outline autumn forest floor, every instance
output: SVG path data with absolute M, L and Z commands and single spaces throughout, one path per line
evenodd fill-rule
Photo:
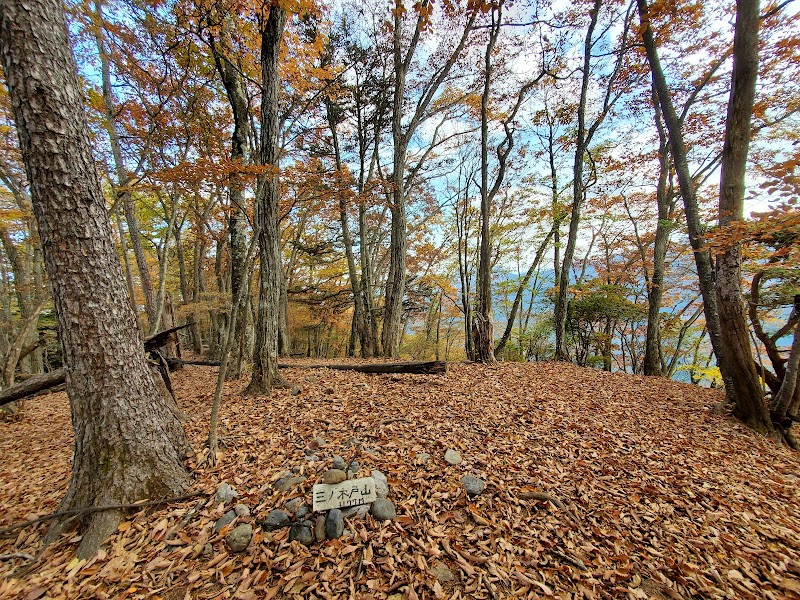
M 446 376 L 372 375 L 326 370 L 286 370 L 284 375 L 304 388 L 298 397 L 279 389 L 268 399 L 244 399 L 236 395 L 243 382 L 229 382 L 220 420 L 225 446 L 217 465 L 197 468 L 190 491 L 214 492 L 222 481 L 231 483 L 258 519 L 293 496 L 309 495 L 334 454 L 359 460 L 364 477 L 375 467 L 387 474 L 399 517 L 392 522 L 348 521 L 344 538 L 307 547 L 288 541 L 288 529 L 267 533 L 258 528 L 247 551 L 234 555 L 212 528 L 224 509 L 209 502 L 171 539 L 167 535 L 203 498 L 132 514 L 94 560 L 77 563 L 74 532 L 49 546 L 30 571 L 20 576 L 26 558 L 0 559 L 0 598 L 316 598 L 509 598 L 513 597 L 800 598 L 800 454 L 766 441 L 711 408 L 722 399 L 720 393 L 665 380 L 606 373 L 565 364 L 539 363 L 497 366 L 453 365 Z M 21 422 L 0 425 L 0 527 L 55 511 L 68 482 L 73 444 L 67 398 L 61 392 L 27 401 Z M 200 459 L 206 437 L 216 368 L 188 367 L 172 375 L 180 404 L 188 418 L 185 426 Z M 39 552 L 47 525 L 37 525 L 0 538 L 0 554 Z M 289 493 L 273 493 L 271 484 L 294 466 L 308 479 Z M 459 480 L 470 473 L 488 482 L 483 494 L 468 502 Z M 315 463 L 305 458 L 309 442 L 318 435 L 328 441 Z M 430 569 L 439 562 L 450 568 L 454 581 L 439 581 Z M 448 467 L 442 457 L 447 448 L 457 448 L 465 462 Z M 565 504 L 564 509 L 529 496 L 536 491 L 548 493 Z M 419 465 L 422 452 L 431 454 L 430 463 Z

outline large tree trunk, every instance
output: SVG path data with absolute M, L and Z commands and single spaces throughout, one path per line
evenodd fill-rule
M 695 186 L 691 176 L 680 120 L 673 103 L 668 84 L 662 69 L 654 36 L 650 24 L 647 0 L 637 0 L 637 6 L 642 27 L 641 34 L 658 99 L 669 135 L 670 147 L 685 211 L 690 243 L 693 250 L 708 332 L 717 362 L 728 389 L 733 389 L 726 360 L 724 344 L 721 337 L 721 327 L 715 299 L 713 266 L 709 251 L 704 246 L 702 237 L 703 233 L 700 211 L 696 196 Z
M 278 130 L 279 126 L 278 111 L 279 77 L 278 68 L 279 52 L 287 12 L 276 6 L 272 6 L 262 34 L 261 55 L 262 78 L 261 133 L 261 147 L 260 164 L 273 166 L 271 172 L 260 179 L 256 197 L 256 219 L 260 265 L 260 289 L 256 330 L 253 371 L 246 393 L 252 395 L 268 395 L 273 384 L 279 380 L 277 365 L 278 351 L 278 323 L 280 316 L 280 291 L 282 272 L 278 223 L 279 217 Z
M 732 82 L 726 122 L 725 141 L 722 155 L 719 208 L 719 225 L 723 227 L 742 220 L 745 188 L 745 176 L 750 137 L 752 108 L 754 103 L 756 81 L 758 73 L 758 36 L 760 20 L 759 0 L 737 0 L 737 12 L 734 40 Z M 754 365 L 741 286 L 741 246 L 737 244 L 725 250 L 716 260 L 716 298 L 732 389 L 726 391 L 735 403 L 734 415 L 755 430 L 770 435 L 774 430 L 756 369 Z
M 159 394 L 146 361 L 140 336 L 127 296 L 122 269 L 112 240 L 111 227 L 89 145 L 89 137 L 83 114 L 83 97 L 69 43 L 62 4 L 56 0 L 5 0 L 0 7 L 0 51 L 14 112 L 58 322 L 75 433 L 75 452 L 71 481 L 61 509 L 130 502 L 144 498 L 156 498 L 177 492 L 188 482 L 182 459 L 189 448 L 180 421 Z M 91 556 L 118 524 L 122 514 L 116 511 L 90 512 L 78 553 L 79 557 Z

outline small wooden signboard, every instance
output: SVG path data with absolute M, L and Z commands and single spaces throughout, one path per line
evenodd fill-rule
M 337 484 L 316 484 L 313 488 L 313 512 L 325 511 L 335 508 L 342 508 L 371 503 L 376 500 L 375 480 L 371 477 L 347 480 Z

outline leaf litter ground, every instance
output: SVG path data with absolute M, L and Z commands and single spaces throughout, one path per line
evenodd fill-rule
M 719 392 L 660 379 L 611 374 L 555 362 L 496 366 L 452 365 L 446 376 L 369 375 L 343 371 L 292 369 L 282 372 L 304 389 L 298 397 L 279 389 L 269 398 L 246 399 L 237 395 L 244 382 L 228 382 L 221 417 L 222 451 L 215 468 L 204 463 L 194 471 L 191 490 L 212 494 L 223 480 L 233 485 L 256 519 L 296 496 L 311 500 L 311 488 L 336 454 L 361 462 L 360 477 L 375 467 L 387 474 L 399 517 L 395 521 L 348 520 L 346 537 L 308 547 L 288 541 L 288 529 L 265 533 L 257 525 L 249 548 L 242 555 L 230 552 L 223 537 L 238 520 L 215 535 L 213 523 L 228 509 L 201 496 L 176 505 L 146 509 L 131 515 L 93 560 L 79 562 L 73 557 L 78 537 L 66 535 L 47 548 L 32 568 L 26 557 L 0 560 L 0 598 L 240 598 L 541 598 L 800 598 L 800 455 L 763 439 L 711 408 L 723 398 Z M 55 511 L 69 481 L 72 438 L 67 397 L 61 392 L 27 401 L 22 421 L 0 426 L 0 527 Z M 173 376 L 196 456 L 190 466 L 202 461 L 216 370 L 189 366 Z M 0 537 L 0 555 L 38 552 L 48 525 L 43 524 Z M 273 492 L 272 484 L 292 468 L 308 479 L 287 492 Z M 488 483 L 484 493 L 469 501 L 459 482 L 468 473 Z M 442 458 L 448 448 L 459 450 L 464 463 L 449 467 Z M 316 436 L 326 441 L 314 463 L 306 455 Z M 424 465 L 421 453 L 432 455 Z

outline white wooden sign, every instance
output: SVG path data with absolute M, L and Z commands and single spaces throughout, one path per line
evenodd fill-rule
M 371 477 L 347 480 L 337 484 L 316 484 L 313 488 L 313 512 L 326 511 L 335 508 L 342 508 L 371 503 L 376 500 L 375 480 Z

